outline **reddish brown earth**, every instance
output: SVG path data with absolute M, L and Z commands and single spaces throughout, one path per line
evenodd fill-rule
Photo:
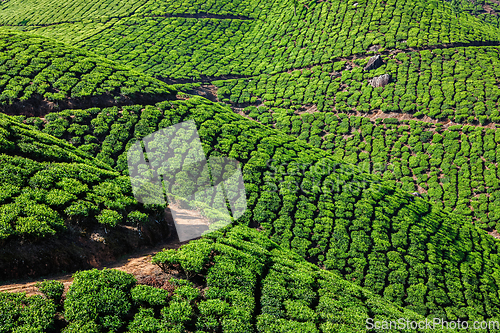
M 111 229 L 106 229 L 101 225 L 80 226 L 76 225 L 69 225 L 67 230 L 51 237 L 30 241 L 19 239 L 12 239 L 0 242 L 0 285 L 4 281 L 23 279 L 36 279 L 42 276 L 58 275 L 62 273 L 99 267 L 119 259 L 124 255 L 148 249 L 160 244 L 174 243 L 178 240 L 170 211 L 168 207 L 160 216 L 152 215 L 149 222 L 139 226 L 121 225 Z
M 163 281 L 167 280 L 167 275 L 156 266 L 151 263 L 151 257 L 158 252 L 165 248 L 171 249 L 175 249 L 186 243 L 172 242 L 167 242 L 156 246 L 139 251 L 124 257 L 112 263 L 95 267 L 99 269 L 110 268 L 120 270 L 132 274 L 137 278 L 139 283 L 150 284 L 154 284 L 154 281 Z M 73 280 L 71 274 L 60 274 L 58 275 L 51 275 L 44 278 L 36 279 L 27 279 L 5 284 L 0 284 L 0 292 L 26 292 L 27 295 L 42 295 L 35 286 L 36 283 L 45 280 L 55 280 L 63 282 L 66 293 Z

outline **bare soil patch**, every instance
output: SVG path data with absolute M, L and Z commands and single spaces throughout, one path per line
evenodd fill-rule
M 150 262 L 153 255 L 165 248 L 171 249 L 175 249 L 186 243 L 175 242 L 167 242 L 148 248 L 136 252 L 123 257 L 116 261 L 95 267 L 99 269 L 107 268 L 120 270 L 133 275 L 137 278 L 139 283 L 144 284 L 155 284 L 151 281 L 162 281 L 162 287 L 166 278 L 166 274 L 158 267 Z M 52 275 L 48 276 L 43 279 L 36 279 L 22 280 L 15 283 L 0 285 L 0 292 L 26 292 L 27 295 L 42 295 L 35 286 L 37 282 L 41 282 L 45 279 L 56 280 L 64 284 L 66 293 L 73 281 L 72 274 L 60 274 L 58 275 Z
M 496 16 L 498 16 L 498 15 L 493 8 L 490 8 L 492 7 L 486 4 L 483 4 L 482 6 L 484 11 L 488 14 Z
M 37 279 L 43 276 L 59 275 L 86 269 L 100 267 L 108 263 L 112 263 L 124 255 L 138 251 L 143 251 L 159 244 L 171 243 L 175 244 L 178 240 L 170 210 L 166 209 L 163 215 L 151 216 L 149 222 L 143 225 L 133 227 L 122 225 L 107 230 L 101 225 L 92 225 L 85 228 L 69 224 L 67 231 L 39 240 L 28 241 L 20 239 L 14 239 L 3 241 L 0 245 L 0 284 L 15 283 L 11 280 L 24 280 Z

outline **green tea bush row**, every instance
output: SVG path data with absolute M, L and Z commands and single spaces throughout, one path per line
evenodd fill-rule
M 37 239 L 65 230 L 68 223 L 72 223 L 84 225 L 96 221 L 110 227 L 128 220 L 133 223 L 145 223 L 142 209 L 132 195 L 132 189 L 128 178 L 121 176 L 108 165 L 75 148 L 70 144 L 33 128 L 5 115 L 0 115 L 0 158 L 1 162 L 0 173 L 3 179 L 0 188 L 0 239 L 18 236 Z
M 228 156 L 241 162 L 246 191 L 247 211 L 236 223 L 258 225 L 263 228 L 262 234 L 268 236 L 282 247 L 291 249 L 300 255 L 338 273 L 354 283 L 367 288 L 423 315 L 444 316 L 448 318 L 492 318 L 500 301 L 493 291 L 497 284 L 492 277 L 500 267 L 497 256 L 498 242 L 471 223 L 472 219 L 466 214 L 455 215 L 440 211 L 437 207 L 397 187 L 394 180 L 385 180 L 376 175 L 371 175 L 307 143 L 235 114 L 229 108 L 199 97 L 183 100 L 162 102 L 148 112 L 147 133 L 187 120 L 195 121 L 207 158 L 212 154 Z M 184 263 L 167 254 L 172 264 L 185 265 L 190 277 L 204 272 L 207 263 L 199 260 Z M 476 282 L 472 283 L 461 281 L 461 272 L 467 272 Z M 487 297 L 488 308 L 482 297 Z M 428 135 L 421 135 L 424 139 L 429 140 Z M 378 150 L 383 148 L 374 143 Z
M 14 0 L 14 1 L 3 2 L 0 6 L 0 25 L 23 26 L 32 26 L 52 24 L 57 23 L 97 19 L 104 20 L 114 16 L 123 16 L 133 12 L 139 8 L 143 3 L 142 1 L 105 0 L 96 1 L 91 3 L 82 1 L 74 1 L 70 3 L 64 2 L 57 0 L 43 0 L 41 1 L 31 0 L 27 2 Z
M 467 12 L 481 19 L 482 21 L 493 25 L 500 26 L 500 18 L 498 14 L 500 13 L 500 4 L 497 2 L 489 0 L 481 0 L 479 1 L 470 2 L 468 1 L 459 1 L 459 6 L 458 11 Z M 486 12 L 487 7 L 491 8 L 492 12 Z
M 125 64 L 133 66 L 153 75 L 165 77 L 198 79 L 202 76 L 247 75 L 271 74 L 328 62 L 336 58 L 367 53 L 372 45 L 380 48 L 405 50 L 409 48 L 443 44 L 494 41 L 498 42 L 499 28 L 496 24 L 490 24 L 464 11 L 456 16 L 448 3 L 440 1 L 419 1 L 415 2 L 395 1 L 384 3 L 374 0 L 358 1 L 356 7 L 353 1 L 347 3 L 338 1 L 326 2 L 295 3 L 290 0 L 272 6 L 256 1 L 241 3 L 157 2 L 148 2 L 138 9 L 124 7 L 129 15 L 104 15 L 97 21 L 66 23 L 52 27 L 29 28 L 29 31 L 70 41 L 81 47 Z M 223 15 L 247 15 L 256 20 L 250 21 L 233 20 L 231 16 L 221 19 L 203 19 L 163 16 L 206 14 Z M 40 10 L 38 15 L 31 16 L 30 21 L 42 20 L 46 15 L 53 15 L 54 11 L 47 12 Z
M 385 49 L 403 49 L 456 42 L 460 43 L 488 41 L 498 41 L 499 31 L 496 26 L 485 24 L 472 16 L 464 13 L 456 18 L 447 3 L 440 1 L 413 2 L 395 1 L 384 3 L 372 0 L 359 2 L 355 8 L 353 2 L 308 2 L 306 7 L 300 3 L 294 13 L 293 1 L 286 1 L 263 11 L 258 20 L 251 22 L 224 20 L 199 20 L 172 18 L 136 18 L 124 19 L 114 25 L 114 30 L 107 29 L 79 43 L 80 46 L 114 60 L 141 68 L 149 74 L 177 78 L 197 77 L 198 75 L 217 76 L 232 74 L 248 75 L 269 74 L 328 62 L 336 58 L 366 53 L 373 44 Z M 196 39 L 192 40 L 191 35 L 197 35 Z
M 363 68 L 369 58 L 358 60 L 352 64 L 342 61 L 273 75 L 263 74 L 256 77 L 234 80 L 213 81 L 218 88 L 218 97 L 221 101 L 235 104 L 256 103 L 261 102 L 267 106 L 298 108 L 304 105 L 314 105 L 320 111 L 334 111 L 344 113 L 357 112 L 368 113 L 380 110 L 384 112 L 408 113 L 416 117 L 425 115 L 435 119 L 445 120 L 449 119 L 458 123 L 471 123 L 484 125 L 490 122 L 500 122 L 500 89 L 497 84 L 499 80 L 499 47 L 466 47 L 404 53 L 386 57 L 386 64 L 374 71 L 364 72 Z M 369 80 L 385 73 L 390 74 L 393 82 L 386 86 L 374 88 L 370 85 Z
M 394 118 L 378 119 L 372 122 L 368 118 L 320 112 L 298 115 L 287 109 L 259 107 L 248 107 L 246 111 L 249 117 L 263 123 L 274 126 L 283 132 L 307 141 L 314 146 L 330 152 L 348 163 L 355 164 L 366 172 L 381 174 L 383 179 L 409 192 L 419 192 L 425 195 L 440 208 L 464 216 L 471 216 L 481 228 L 499 229 L 498 220 L 500 212 L 498 206 L 500 184 L 498 180 L 497 163 L 500 157 L 500 152 L 497 147 L 500 139 L 500 130 L 467 125 L 458 125 L 446 127 L 414 120 L 400 121 Z
M 367 319 L 375 312 L 378 320 L 395 320 L 402 317 L 412 320 L 425 320 L 422 316 L 393 304 L 369 291 L 343 279 L 334 273 L 322 270 L 306 261 L 295 253 L 283 249 L 256 230 L 238 226 L 228 231 L 212 234 L 210 239 L 196 240 L 174 252 L 173 257 L 179 257 L 188 267 L 190 261 L 198 262 L 198 258 L 209 263 L 204 271 L 194 279 L 198 285 L 189 280 L 172 278 L 168 281 L 174 288 L 174 292 L 139 284 L 131 274 L 112 269 L 81 271 L 73 274 L 73 282 L 64 300 L 62 331 L 84 333 L 92 332 L 167 333 L 188 331 L 242 333 L 260 332 L 293 331 L 325 333 L 337 330 L 358 330 L 363 328 Z M 55 332 L 56 308 L 52 300 L 36 296 L 27 297 L 23 294 L 0 293 L 0 304 L 1 332 Z M 153 258 L 163 260 L 161 252 Z M 47 285 L 57 281 L 45 281 Z M 209 248 L 210 252 L 199 250 Z
M 12 293 L 0 292 L 0 332 L 46 332 L 54 330 L 55 317 L 56 313 L 56 306 L 51 299 L 45 299 L 41 296 L 33 296 L 27 297 L 25 293 Z
M 114 30 L 104 31 L 80 43 L 78 45 L 98 54 L 122 64 L 132 65 L 148 74 L 160 77 L 190 78 L 199 79 L 201 75 L 223 75 L 232 74 L 232 64 L 221 68 L 220 62 L 228 63 L 234 59 L 224 59 L 235 56 L 228 51 L 243 43 L 244 35 L 250 30 L 252 23 L 235 19 L 228 19 L 222 20 L 209 18 L 203 19 L 176 17 L 170 18 L 156 17 L 132 17 L 123 19 L 114 25 Z M 187 36 L 196 36 L 196 42 Z

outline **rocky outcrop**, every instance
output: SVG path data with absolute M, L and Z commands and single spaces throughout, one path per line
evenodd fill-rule
M 370 58 L 367 64 L 364 68 L 364 69 L 368 71 L 371 70 L 376 69 L 384 64 L 384 62 L 380 55 L 377 55 Z
M 385 74 L 377 77 L 374 77 L 371 81 L 371 85 L 374 87 L 383 87 L 389 83 L 391 79 L 391 77 L 389 74 Z

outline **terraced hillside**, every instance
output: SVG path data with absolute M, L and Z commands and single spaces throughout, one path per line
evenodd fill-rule
M 413 312 L 391 304 L 382 298 L 345 280 L 333 273 L 319 269 L 294 253 L 282 249 L 254 230 L 237 227 L 217 239 L 199 240 L 185 246 L 171 257 L 167 252 L 161 252 L 153 260 L 174 276 L 164 282 L 168 290 L 155 286 L 141 284 L 130 274 L 112 270 L 77 272 L 63 305 L 60 301 L 61 291 L 57 292 L 57 284 L 47 285 L 40 288 L 50 299 L 44 299 L 40 296 L 26 297 L 21 294 L 1 294 L 2 301 L 1 310 L 15 314 L 1 323 L 0 328 L 19 327 L 26 330 L 52 330 L 61 323 L 53 319 L 57 310 L 63 312 L 69 323 L 65 331 L 80 332 L 100 332 L 106 330 L 127 329 L 127 332 L 172 332 L 197 331 L 252 332 L 257 325 L 259 331 L 277 330 L 281 331 L 326 332 L 363 330 L 365 319 L 375 314 L 379 320 L 396 320 L 402 317 L 417 321 L 425 319 Z M 108 306 L 115 312 L 108 312 L 102 307 L 104 296 Z M 263 304 L 262 313 L 253 318 L 259 303 Z M 199 278 L 190 281 L 185 278 L 194 276 Z M 172 259 L 166 264 L 165 255 Z M 37 321 L 31 315 L 37 312 Z M 256 290 L 261 290 L 259 298 Z
M 478 290 L 495 290 L 496 283 L 493 277 L 499 266 L 496 257 L 498 242 L 484 232 L 456 216 L 443 213 L 423 200 L 395 188 L 389 183 L 380 181 L 378 177 L 362 173 L 352 166 L 334 158 L 302 141 L 236 115 L 228 109 L 199 97 L 194 97 L 186 100 L 163 102 L 155 109 L 151 107 L 145 109 L 135 127 L 136 135 L 144 136 L 166 126 L 190 119 L 195 120 L 206 153 L 234 157 L 244 164 L 243 170 L 247 193 L 248 209 L 238 223 L 264 227 L 263 233 L 285 248 L 289 248 L 322 267 L 338 272 L 349 280 L 384 296 L 397 304 L 404 305 L 422 315 L 444 315 L 463 318 L 495 317 L 497 297 L 492 293 L 480 294 Z M 131 115 L 115 112 L 116 123 L 125 122 Z M 478 285 L 462 281 L 461 276 L 466 273 L 473 276 Z M 106 140 L 120 134 L 116 131 L 105 138 L 99 155 L 106 151 Z M 122 150 L 113 153 L 121 160 Z M 480 309 L 484 301 L 492 305 Z M 147 127 L 141 122 L 148 120 Z M 137 129 L 145 131 L 138 134 Z
M 206 158 L 225 156 L 241 163 L 247 199 L 246 212 L 231 225 L 178 249 L 161 252 L 152 260 L 177 280 L 138 283 L 130 276 L 106 270 L 80 272 L 63 302 L 47 294 L 45 298 L 2 295 L 8 320 L 1 331 L 32 330 L 61 332 L 338 332 L 379 331 L 364 324 L 368 318 L 384 319 L 499 321 L 499 241 L 492 236 L 499 229 L 497 154 L 500 93 L 499 65 L 500 29 L 494 12 L 495 2 L 389 1 L 252 1 L 184 2 L 106 0 L 94 2 L 48 0 L 27 5 L 19 0 L 7 0 L 0 5 L 2 67 L 4 84 L 0 89 L 4 109 L 17 116 L 1 116 L 6 182 L 0 204 L 2 248 L 50 244 L 58 239 L 121 243 L 124 228 L 140 238 L 129 246 L 154 242 L 155 236 L 145 241 L 141 232 L 169 226 L 169 205 L 145 206 L 132 197 L 131 174 L 148 177 L 150 162 L 147 157 L 132 168 L 127 162 L 129 148 L 142 138 L 189 119 L 195 123 Z M 173 186 L 189 191 L 191 178 L 198 185 L 212 180 L 192 166 L 170 175 Z M 28 320 L 33 304 L 42 304 L 44 316 L 37 322 Z M 17 268 L 18 253 L 0 261 Z M 112 251 L 113 247 L 100 245 L 92 251 Z M 175 235 L 173 228 L 156 236 Z M 186 154 L 185 147 L 174 150 L 175 154 Z M 98 305 L 109 299 L 109 308 Z M 193 132 L 181 133 L 188 140 Z
M 105 251 L 110 257 L 122 254 L 139 243 L 149 243 L 159 236 L 167 237 L 169 232 L 167 227 L 155 226 L 150 220 L 163 219 L 163 214 L 159 207 L 145 207 L 139 204 L 133 196 L 129 179 L 122 176 L 105 163 L 92 157 L 68 143 L 21 123 L 18 119 L 0 113 L 0 172 L 2 179 L 0 191 L 0 256 L 1 278 L 23 277 L 27 275 L 55 273 L 63 269 L 74 269 L 78 267 L 90 267 L 89 262 L 100 262 L 99 255 L 107 241 L 102 237 L 109 229 L 121 225 L 116 232 L 121 244 L 113 237 L 107 239 L 111 247 Z M 159 235 L 150 237 L 152 229 Z M 119 239 L 126 236 L 127 240 Z
M 175 91 L 161 82 L 134 70 L 113 63 L 72 47 L 45 38 L 23 34 L 7 33 L 0 35 L 1 40 L 0 51 L 1 66 L 0 71 L 0 85 L 2 93 L 0 95 L 0 109 L 11 114 L 30 114 L 42 116 L 50 110 L 67 107 L 123 105 L 131 100 L 152 102 L 164 99 L 171 98 Z

